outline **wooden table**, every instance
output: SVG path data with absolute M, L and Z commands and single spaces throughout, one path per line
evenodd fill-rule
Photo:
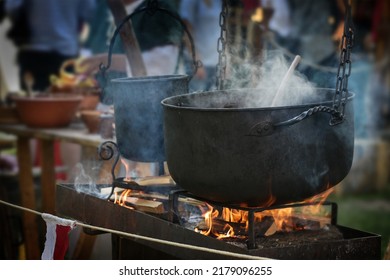
M 31 209 L 36 210 L 36 196 L 34 190 L 31 153 L 29 144 L 31 139 L 37 139 L 41 141 L 41 170 L 42 212 L 55 214 L 55 188 L 56 184 L 54 154 L 54 141 L 61 141 L 75 143 L 79 144 L 85 147 L 97 147 L 103 142 L 110 139 L 103 139 L 97 134 L 88 134 L 86 128 L 81 124 L 74 124 L 67 128 L 51 129 L 37 129 L 29 128 L 24 125 L 16 124 L 9 125 L 4 124 L 0 124 L 0 131 L 9 134 L 16 136 L 17 157 L 19 166 L 19 182 L 21 197 L 21 206 Z M 41 253 L 36 215 L 23 210 L 23 226 L 26 251 L 26 259 L 41 259 Z

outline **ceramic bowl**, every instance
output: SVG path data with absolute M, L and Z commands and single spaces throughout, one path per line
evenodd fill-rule
M 82 100 L 79 107 L 79 110 L 95 110 L 98 105 L 100 101 L 100 96 L 101 90 L 100 88 L 92 87 L 64 87 L 62 88 L 52 87 L 48 91 L 53 95 L 78 95 L 82 96 Z
M 16 105 L 16 109 L 21 122 L 30 127 L 39 128 L 56 128 L 68 126 L 73 120 L 82 100 L 81 96 L 52 95 L 48 96 L 26 97 L 15 97 L 13 98 Z

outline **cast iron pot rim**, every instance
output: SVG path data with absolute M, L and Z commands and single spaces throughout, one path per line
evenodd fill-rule
M 178 99 L 182 97 L 186 97 L 200 95 L 207 95 L 211 93 L 215 93 L 227 91 L 233 91 L 258 90 L 262 88 L 245 88 L 243 89 L 233 89 L 210 91 L 200 92 L 196 92 L 168 97 L 162 100 L 161 103 L 164 106 L 171 109 L 181 110 L 196 111 L 204 111 L 223 112 L 227 112 L 234 111 L 232 112 L 253 111 L 257 111 L 280 110 L 300 108 L 305 108 L 319 105 L 332 104 L 334 99 L 328 101 L 307 103 L 305 104 L 284 106 L 266 107 L 250 107 L 228 108 L 213 108 L 191 107 L 181 106 L 165 103 L 173 99 Z M 331 88 L 316 88 L 316 91 L 335 91 L 335 89 Z M 349 91 L 348 101 L 352 100 L 355 95 L 353 92 Z

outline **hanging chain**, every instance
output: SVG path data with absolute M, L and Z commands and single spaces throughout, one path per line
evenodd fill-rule
M 344 116 L 345 109 L 348 98 L 348 78 L 350 77 L 352 65 L 351 56 L 351 52 L 353 47 L 354 41 L 354 29 L 352 21 L 351 6 L 348 1 L 349 0 L 344 0 L 344 4 L 346 9 L 346 15 L 345 19 L 343 37 L 342 35 L 340 50 L 341 50 L 338 70 L 337 72 L 336 89 L 333 102 L 333 108 L 339 112 L 338 116 L 334 115 L 331 121 L 332 125 L 342 121 Z
M 221 29 L 220 33 L 220 37 L 218 38 L 217 47 L 218 54 L 219 54 L 217 67 L 216 72 L 216 86 L 218 90 L 220 90 L 224 89 L 224 82 L 226 77 L 226 73 L 227 59 L 226 52 L 227 38 L 226 40 L 227 26 L 228 8 L 227 1 L 229 0 L 222 0 L 222 6 L 220 15 L 219 20 L 219 24 Z

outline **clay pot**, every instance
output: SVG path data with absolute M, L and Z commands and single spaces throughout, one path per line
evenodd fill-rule
M 86 110 L 95 110 L 100 101 L 100 94 L 101 90 L 100 88 L 92 87 L 73 87 L 69 86 L 60 88 L 52 86 L 49 90 L 50 93 L 54 95 L 79 95 L 83 98 L 79 106 L 79 111 Z
M 100 101 L 100 99 L 98 95 L 86 95 L 82 97 L 82 100 L 79 107 L 79 110 L 92 110 L 96 109 Z
M 81 118 L 83 122 L 86 126 L 88 130 L 89 133 L 94 134 L 99 133 L 100 127 L 101 116 L 101 112 L 96 110 L 84 110 L 80 112 Z
M 76 94 L 80 94 L 83 98 L 79 107 L 79 111 L 86 110 L 95 110 L 98 105 L 100 101 L 100 92 L 101 92 L 100 88 L 88 87 L 79 87 L 81 88 L 76 88 L 75 91 Z
M 22 122 L 23 123 L 30 127 L 39 128 L 55 128 L 68 126 L 74 118 L 82 99 L 82 96 L 68 95 L 51 95 L 49 96 L 25 97 L 14 97 L 13 99 L 16 105 L 16 109 L 19 117 Z

